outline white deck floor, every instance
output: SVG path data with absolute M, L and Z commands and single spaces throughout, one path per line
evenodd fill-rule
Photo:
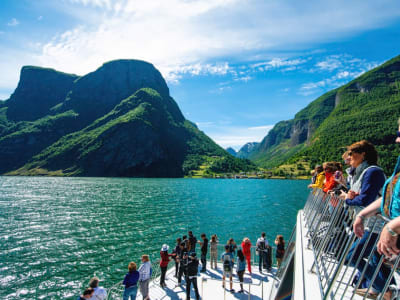
M 240 289 L 237 276 L 234 273 L 233 282 L 234 293 L 229 292 L 229 283 L 226 281 L 226 289 L 222 289 L 222 264 L 218 264 L 218 270 L 208 269 L 206 273 L 199 273 L 198 282 L 198 286 L 201 299 L 253 299 L 268 299 L 273 281 L 273 275 L 275 268 L 271 273 L 263 272 L 261 275 L 258 270 L 258 266 L 252 266 L 252 272 L 251 276 L 246 269 L 244 280 L 244 293 L 237 293 Z M 150 299 L 155 300 L 182 299 L 186 299 L 186 285 L 184 279 L 182 279 L 182 285 L 178 286 L 177 280 L 174 276 L 175 272 L 175 267 L 174 267 L 167 271 L 166 280 L 167 287 L 164 289 L 159 286 L 158 282 L 152 282 L 150 286 Z M 195 299 L 195 294 L 193 288 L 191 288 L 191 299 Z M 137 298 L 138 299 L 142 299 L 139 292 Z

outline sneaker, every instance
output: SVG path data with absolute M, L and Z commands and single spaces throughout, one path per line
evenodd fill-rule
M 236 291 L 234 289 L 230 289 L 229 292 L 234 293 Z
M 238 293 L 244 293 L 244 290 L 239 290 Z

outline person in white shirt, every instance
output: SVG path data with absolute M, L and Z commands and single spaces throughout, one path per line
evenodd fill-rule
M 258 253 L 259 257 L 259 272 L 262 273 L 262 269 L 263 265 L 266 266 L 267 262 L 267 253 L 269 244 L 265 236 L 266 236 L 265 232 L 262 232 L 260 239 L 259 237 L 256 243 L 256 249 Z
M 149 284 L 151 277 L 152 273 L 152 269 L 149 257 L 148 255 L 142 255 L 142 264 L 139 268 L 139 279 L 140 291 L 143 297 L 143 300 L 149 300 Z
M 99 282 L 99 278 L 95 277 L 94 277 L 90 280 L 89 285 L 92 289 L 93 287 L 94 292 L 90 300 L 105 300 L 107 297 L 107 292 L 105 288 L 101 287 L 98 286 Z

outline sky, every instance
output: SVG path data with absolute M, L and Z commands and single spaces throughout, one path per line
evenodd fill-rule
M 184 115 L 221 146 L 238 149 L 247 142 L 260 142 L 276 122 L 293 118 L 297 112 L 324 93 L 350 81 L 363 73 L 400 54 L 400 1 L 396 0 L 306 0 L 167 0 L 0 0 L 0 99 L 7 99 L 17 86 L 21 67 L 26 64 L 53 68 L 64 72 L 82 75 L 95 70 L 107 61 L 124 58 L 145 60 L 153 64 L 162 74 L 166 80 L 172 97 L 176 100 Z

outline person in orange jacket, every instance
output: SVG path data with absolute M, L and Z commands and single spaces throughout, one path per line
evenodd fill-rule
M 244 238 L 241 244 L 242 250 L 243 253 L 246 259 L 249 273 L 251 274 L 251 247 L 252 245 L 249 238 L 245 237 L 247 238 Z
M 334 174 L 336 170 L 335 164 L 331 162 L 327 162 L 329 163 L 324 164 L 325 178 L 325 182 L 323 190 L 326 193 L 332 190 L 337 184 L 337 182 L 335 180 Z

